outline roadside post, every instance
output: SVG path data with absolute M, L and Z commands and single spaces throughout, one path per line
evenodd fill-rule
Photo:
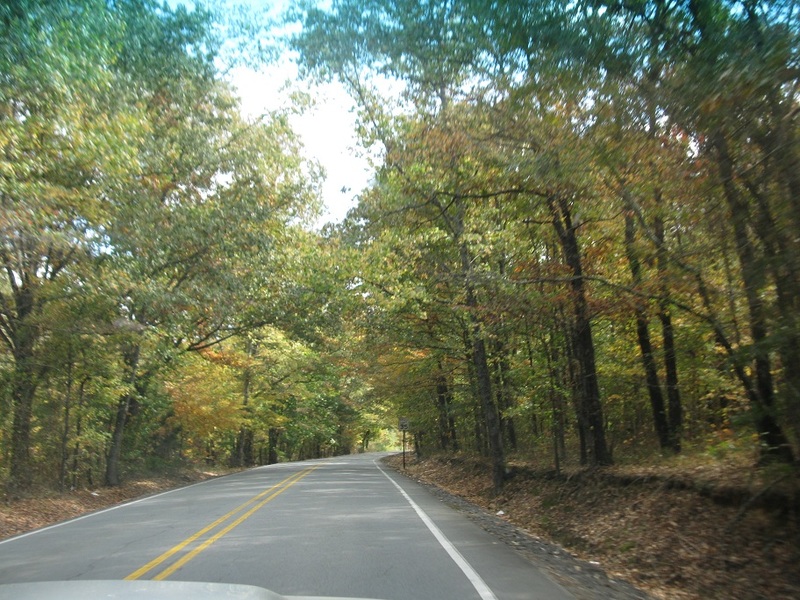
M 406 417 L 400 417 L 399 422 L 399 430 L 402 431 L 402 459 L 403 469 L 406 470 L 406 433 L 409 428 L 409 419 Z

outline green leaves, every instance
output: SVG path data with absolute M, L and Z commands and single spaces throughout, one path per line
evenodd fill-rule
M 304 31 L 293 40 L 309 70 L 337 76 L 350 87 L 365 113 L 382 115 L 363 131 L 364 139 L 380 142 L 386 153 L 374 187 L 364 194 L 345 233 L 364 258 L 359 279 L 369 349 L 385 358 L 380 389 L 407 412 L 419 404 L 420 421 L 435 429 L 429 402 L 435 393 L 415 377 L 442 355 L 456 357 L 459 346 L 479 329 L 489 345 L 495 400 L 502 415 L 523 415 L 506 401 L 517 392 L 507 382 L 530 380 L 547 363 L 547 375 L 525 407 L 552 405 L 552 433 L 563 446 L 564 389 L 570 391 L 578 422 L 594 423 L 580 433 L 597 437 L 603 428 L 599 401 L 585 413 L 580 400 L 597 369 L 602 394 L 638 398 L 637 378 L 621 365 L 618 331 L 631 358 L 638 354 L 631 324 L 635 320 L 642 351 L 648 355 L 649 383 L 663 379 L 677 428 L 682 400 L 703 397 L 702 384 L 690 388 L 680 371 L 724 387 L 711 373 L 719 345 L 730 357 L 733 372 L 758 413 L 769 416 L 755 423 L 773 449 L 787 448 L 778 419 L 797 433 L 799 355 L 796 351 L 798 260 L 789 232 L 798 231 L 796 92 L 798 38 L 793 3 L 734 4 L 640 2 L 388 3 L 379 0 L 367 3 L 335 2 L 328 11 L 306 10 Z M 404 112 L 375 110 L 376 82 L 387 73 L 406 84 Z M 648 351 L 647 326 L 657 315 L 663 338 Z M 642 235 L 624 246 L 626 218 Z M 480 385 L 480 374 L 468 372 L 465 387 Z M 780 382 L 770 379 L 778 356 L 782 365 Z M 482 445 L 480 423 L 476 424 L 476 446 Z M 636 271 L 631 285 L 626 255 Z M 740 344 L 752 352 L 746 356 L 733 349 Z M 601 331 L 593 350 L 591 330 Z M 773 402 L 779 389 L 786 403 Z M 466 418 L 457 426 L 472 430 Z
M 215 60 L 219 42 L 210 12 L 135 0 L 110 4 L 88 0 L 81 2 L 26 2 L 3 6 L 0 46 L 0 264 L 0 333 L 4 388 L 13 410 L 0 441 L 12 456 L 12 481 L 24 486 L 32 471 L 32 447 L 50 442 L 38 423 L 58 419 L 57 407 L 41 403 L 38 390 L 78 364 L 77 360 L 51 350 L 56 343 L 76 351 L 86 348 L 83 337 L 102 339 L 110 370 L 117 372 L 117 397 L 81 427 L 64 416 L 63 439 L 87 439 L 87 430 L 108 431 L 104 420 L 113 417 L 114 431 L 109 443 L 109 482 L 116 483 L 127 423 L 132 419 L 130 449 L 144 452 L 171 406 L 160 385 L 165 369 L 187 351 L 199 352 L 278 319 L 296 264 L 292 246 L 300 224 L 317 210 L 319 170 L 303 158 L 285 115 L 275 113 L 257 122 L 246 122 L 238 112 L 238 102 L 217 72 Z M 197 381 L 186 375 L 186 386 Z

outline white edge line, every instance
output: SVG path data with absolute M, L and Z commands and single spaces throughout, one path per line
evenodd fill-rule
M 482 600 L 499 600 L 481 577 L 446 536 L 441 531 L 432 520 L 413 500 L 397 482 L 391 477 L 374 461 L 376 467 L 400 492 L 447 553 L 462 571 L 470 581 Z
M 14 536 L 0 541 L 1 545 L 40 533 L 112 511 L 143 502 L 173 493 L 220 479 L 222 477 L 215 477 L 206 480 L 154 494 L 145 496 L 134 500 L 88 513 L 50 525 Z M 226 477 L 227 475 L 221 476 Z
M 275 466 L 273 465 L 262 465 L 254 468 L 238 472 L 215 477 L 155 494 L 146 496 L 127 502 L 81 515 L 76 517 L 13 536 L 0 541 L 0 546 L 7 543 L 63 526 L 122 508 L 160 497 L 175 492 L 215 481 L 223 478 L 237 475 L 252 470 L 259 470 Z M 292 463 L 278 463 L 281 464 L 294 464 Z

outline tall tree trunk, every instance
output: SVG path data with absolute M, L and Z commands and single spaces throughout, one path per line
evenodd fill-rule
M 472 256 L 464 236 L 463 205 L 456 199 L 452 205 L 453 211 L 448 220 L 456 247 L 459 253 L 461 271 L 460 276 L 463 280 L 466 308 L 468 312 L 467 322 L 465 326 L 465 339 L 475 378 L 477 397 L 485 424 L 492 471 L 493 488 L 496 494 L 501 491 L 505 480 L 506 468 L 501 426 L 493 394 L 491 377 L 483 325 L 478 313 L 480 308 L 473 280 Z
M 586 466 L 589 462 L 589 456 L 587 448 L 588 430 L 588 422 L 582 397 L 583 391 L 581 386 L 578 361 L 575 349 L 575 337 L 572 324 L 562 313 L 560 322 L 563 330 L 562 336 L 564 345 L 565 365 L 564 383 L 566 388 L 570 390 L 570 399 L 576 418 L 576 425 L 579 438 L 579 463 Z
M 548 203 L 555 228 L 562 246 L 566 262 L 572 273 L 570 284 L 573 306 L 573 330 L 574 350 L 578 368 L 578 384 L 580 408 L 579 421 L 582 416 L 586 424 L 588 458 L 593 465 L 608 465 L 612 463 L 612 458 L 605 439 L 605 426 L 601 405 L 591 324 L 579 245 L 577 238 L 577 224 L 573 223 L 568 201 L 564 198 L 548 197 Z
M 440 446 L 442 450 L 458 450 L 458 445 L 456 437 L 454 418 L 451 413 L 452 397 L 448 384 L 446 375 L 443 370 L 441 361 L 438 361 L 438 372 L 436 378 L 436 388 L 438 419 L 438 423 Z
M 254 465 L 253 432 L 246 422 L 240 428 L 236 441 L 236 446 L 232 462 L 232 466 L 241 468 L 244 467 L 250 467 Z M 249 367 L 245 367 L 242 376 L 242 409 L 245 415 L 250 415 L 249 400 L 252 375 Z M 249 356 L 252 356 L 253 350 L 252 345 L 248 343 L 247 351 Z
M 659 317 L 662 327 L 662 334 L 663 356 L 665 371 L 665 380 L 668 404 L 668 424 L 669 446 L 676 453 L 681 452 L 681 437 L 683 421 L 674 336 L 669 298 L 670 292 L 666 282 L 668 260 L 663 219 L 659 214 L 654 218 L 654 234 L 657 246 L 657 267 L 661 283 L 661 298 L 659 304 Z M 661 205 L 661 194 L 657 189 L 656 194 L 656 204 Z
M 465 347 L 465 360 L 472 396 L 476 401 L 473 407 L 475 449 L 482 456 L 489 456 L 490 451 L 488 442 L 487 427 L 485 416 L 479 397 L 475 365 L 473 357 L 471 336 L 468 328 L 465 324 L 462 334 Z
M 551 402 L 553 437 L 553 452 L 555 471 L 560 474 L 561 466 L 561 459 L 566 456 L 565 425 L 566 402 L 562 391 L 565 386 L 564 375 L 558 365 L 559 358 L 556 344 L 545 341 L 545 357 L 549 382 L 549 389 L 548 393 Z
M 268 449 L 267 464 L 276 464 L 278 461 L 278 449 L 279 433 L 278 429 L 273 427 L 268 430 Z
M 762 152 L 765 157 L 764 168 L 769 168 L 771 180 L 777 184 L 772 190 L 765 184 L 748 180 L 746 186 L 756 207 L 755 230 L 768 256 L 767 264 L 775 284 L 780 331 L 777 341 L 783 379 L 778 387 L 783 398 L 786 418 L 795 436 L 796 449 L 800 449 L 800 246 L 797 242 L 797 233 L 800 229 L 800 156 L 797 151 L 800 146 L 793 128 L 782 126 L 790 116 L 791 102 L 781 103 L 779 99 L 772 97 L 770 101 L 774 122 L 782 124 L 773 128 L 764 138 Z
M 674 338 L 674 332 L 671 317 L 671 313 L 667 304 L 662 300 L 659 316 L 662 326 L 662 340 L 664 352 L 665 374 L 665 382 L 668 400 L 669 444 L 672 451 L 676 453 L 681 453 L 681 434 L 683 426 L 683 415 L 678 378 L 677 363 Z
M 4 314 L 6 339 L 10 339 L 10 348 L 13 359 L 13 366 L 11 386 L 12 422 L 9 477 L 7 487 L 9 491 L 22 491 L 32 484 L 32 470 L 30 450 L 34 398 L 39 384 L 48 367 L 37 360 L 36 347 L 40 335 L 38 329 L 32 322 L 36 309 L 33 290 L 27 285 L 17 286 L 15 281 L 12 285 L 15 312 Z
M 450 434 L 451 447 L 452 451 L 457 452 L 459 449 L 459 442 L 457 434 L 456 424 L 455 417 L 452 410 L 452 395 L 448 395 L 448 427 Z
M 647 312 L 641 301 L 637 300 L 634 311 L 635 315 L 638 344 L 653 415 L 654 428 L 661 448 L 666 449 L 671 448 L 669 425 L 666 410 L 651 342 Z M 628 213 L 625 217 L 626 231 L 625 235 L 626 245 L 626 252 L 634 286 L 638 287 L 642 283 L 641 266 L 635 248 L 635 224 L 633 216 Z
M 512 451 L 517 449 L 517 439 L 516 430 L 513 417 L 508 413 L 511 406 L 511 387 L 509 379 L 509 373 L 510 369 L 507 357 L 508 353 L 503 343 L 497 340 L 493 345 L 493 352 L 495 359 L 494 377 L 498 411 L 501 427 L 504 437 L 504 441 Z
M 788 264 L 794 262 L 789 255 L 795 250 L 787 250 L 770 261 L 777 266 L 774 276 L 776 280 L 777 302 L 781 330 L 781 334 L 778 338 L 778 350 L 780 358 L 782 379 L 779 389 L 782 395 L 786 418 L 795 436 L 796 449 L 800 450 L 800 273 L 791 270 Z M 780 266 L 786 263 L 786 268 Z
M 72 394 L 73 382 L 73 370 L 72 349 L 71 344 L 68 349 L 67 372 L 67 378 L 64 402 L 63 424 L 61 435 L 59 474 L 59 485 L 60 491 L 64 491 L 66 487 L 67 473 L 68 469 L 67 465 L 69 458 L 69 432 L 71 425 Z
M 504 442 L 513 452 L 517 447 L 517 435 L 513 416 L 511 412 L 513 395 L 511 381 L 509 362 L 509 352 L 502 338 L 496 337 L 492 344 L 492 353 L 494 358 L 495 384 L 498 411 L 501 427 L 504 437 Z M 506 279 L 507 261 L 506 256 L 501 256 L 497 266 L 500 279 Z M 504 329 L 505 317 L 501 314 L 499 318 L 499 329 Z M 501 211 L 501 202 L 495 199 L 495 209 L 499 215 Z M 500 218 L 496 226 L 500 229 L 504 229 Z
M 505 478 L 505 458 L 500 424 L 492 393 L 491 382 L 491 376 L 489 368 L 485 344 L 479 324 L 475 323 L 473 344 L 472 357 L 475 368 L 479 398 L 484 418 L 486 422 L 492 472 L 493 487 L 496 494 L 502 490 Z
M 105 479 L 106 486 L 119 486 L 121 482 L 119 468 L 123 441 L 123 437 L 128 415 L 132 400 L 132 394 L 125 393 L 118 401 L 111 441 L 107 457 Z
M 735 246 L 740 263 L 741 275 L 747 301 L 756 377 L 755 388 L 757 403 L 753 408 L 755 424 L 762 441 L 762 455 L 776 457 L 788 462 L 793 462 L 793 452 L 776 418 L 774 389 L 769 351 L 766 347 L 768 330 L 765 310 L 761 293 L 765 284 L 765 272 L 757 259 L 755 249 L 750 239 L 748 228 L 749 208 L 742 198 L 735 184 L 733 165 L 724 133 L 718 130 L 713 137 L 714 146 L 717 151 L 717 164 L 722 182 L 724 194 L 729 207 L 736 242 Z
M 110 445 L 106 462 L 105 485 L 110 486 L 118 486 L 121 482 L 119 467 L 123 444 L 124 434 L 129 412 L 137 389 L 139 361 L 141 348 L 138 343 L 133 343 L 123 354 L 124 361 L 128 372 L 127 382 L 130 390 L 122 395 L 118 401 Z
M 252 430 L 245 426 L 242 426 L 239 431 L 236 437 L 235 446 L 231 462 L 231 466 L 238 468 L 242 468 L 254 466 L 255 462 L 254 451 L 254 436 Z
M 482 410 L 480 404 L 476 404 L 473 408 L 474 424 L 474 428 L 473 430 L 476 450 L 482 457 L 489 457 L 489 450 L 486 433 L 486 427 Z
M 78 402 L 75 429 L 75 442 L 72 449 L 71 476 L 71 488 L 77 488 L 77 478 L 79 465 L 80 445 L 80 438 L 82 434 L 83 418 L 83 410 L 85 398 L 85 387 L 89 380 L 85 378 L 80 383 L 78 395 Z
M 32 484 L 32 471 L 30 451 L 30 438 L 33 409 L 33 402 L 37 386 L 35 382 L 35 368 L 30 365 L 34 357 L 21 359 L 17 358 L 13 375 L 12 394 L 12 401 L 13 409 L 10 466 L 8 489 L 15 491 L 27 489 Z
M 461 243 L 460 248 L 461 265 L 465 288 L 466 306 L 469 311 L 469 340 L 471 357 L 475 375 L 478 398 L 486 425 L 492 472 L 493 486 L 495 493 L 499 493 L 504 485 L 506 467 L 501 428 L 492 390 L 491 375 L 489 366 L 485 340 L 481 322 L 477 314 L 479 306 L 471 278 L 471 261 L 468 249 L 465 244 Z

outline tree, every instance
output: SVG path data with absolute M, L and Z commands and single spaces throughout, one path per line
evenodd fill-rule
M 380 137 L 387 152 L 386 167 L 396 171 L 398 184 L 414 194 L 405 204 L 412 211 L 433 213 L 432 219 L 440 219 L 457 249 L 457 271 L 463 278 L 463 300 L 467 309 L 465 331 L 473 366 L 477 393 L 488 429 L 496 490 L 502 485 L 505 467 L 500 423 L 492 382 L 485 327 L 479 316 L 481 306 L 474 267 L 477 257 L 471 242 L 473 234 L 465 223 L 467 206 L 529 192 L 544 199 L 574 275 L 575 323 L 573 343 L 578 363 L 582 365 L 580 407 L 581 423 L 592 438 L 592 459 L 603 465 L 611 460 L 602 434 L 604 426 L 594 363 L 594 353 L 580 265 L 580 251 L 574 229 L 570 226 L 569 199 L 540 191 L 546 184 L 532 189 L 516 179 L 499 175 L 480 160 L 496 161 L 500 169 L 509 169 L 501 150 L 490 158 L 484 153 L 466 157 L 459 144 L 472 144 L 475 140 L 454 132 L 464 121 L 452 122 L 453 98 L 468 94 L 468 77 L 478 77 L 479 86 L 484 83 L 480 69 L 470 69 L 470 63 L 483 64 L 486 37 L 479 16 L 460 3 L 414 7 L 401 3 L 372 2 L 360 18 L 349 3 L 339 3 L 330 14 L 312 10 L 306 14 L 306 31 L 296 43 L 310 67 L 332 69 L 358 92 L 352 74 L 369 67 L 407 80 L 415 109 L 429 115 L 415 133 L 405 138 Z M 481 137 L 485 143 L 495 131 L 483 120 L 466 121 L 468 136 Z M 435 157 L 432 161 L 418 145 L 426 143 Z M 484 109 L 503 108 L 489 99 Z M 501 142 L 508 147 L 517 141 L 508 136 Z M 414 152 L 425 158 L 415 164 Z M 483 179 L 476 178 L 470 169 L 481 173 Z M 435 156 L 441 144 L 444 156 Z M 364 110 L 372 114 L 370 105 Z
M 559 354 L 568 357 L 563 370 L 553 368 L 571 389 L 588 460 L 602 465 L 612 459 L 605 438 L 603 388 L 620 388 L 597 368 L 615 371 L 605 351 L 615 342 L 595 339 L 595 324 L 635 323 L 625 357 L 637 347 L 660 447 L 679 452 L 684 432 L 684 401 L 702 395 L 699 389 L 682 390 L 678 369 L 697 370 L 688 355 L 699 351 L 712 363 L 715 343 L 724 351 L 751 404 L 766 454 L 791 459 L 781 419 L 796 431 L 795 372 L 784 367 L 796 360 L 795 256 L 785 232 L 794 230 L 793 189 L 795 79 L 791 50 L 797 47 L 797 31 L 789 25 L 794 10 L 783 3 L 720 5 L 615 2 L 417 3 L 375 0 L 369 3 L 337 2 L 328 11 L 310 7 L 300 14 L 306 29 L 293 40 L 307 69 L 322 76 L 338 76 L 359 100 L 366 141 L 379 141 L 384 151 L 381 181 L 362 201 L 368 243 L 383 243 L 380 232 L 392 231 L 414 249 L 412 259 L 423 262 L 420 244 L 432 244 L 417 232 L 448 232 L 454 245 L 433 258 L 466 281 L 448 300 L 468 309 L 461 315 L 470 356 L 482 355 L 479 345 L 489 343 L 485 372 L 480 359 L 470 367 L 477 397 L 494 397 L 482 413 L 488 423 L 498 411 L 512 413 L 506 403 L 510 348 L 498 332 L 513 331 L 530 344 L 529 317 L 509 320 L 509 312 L 486 310 L 507 283 L 568 290 L 569 310 L 555 313 L 563 354 L 546 350 L 539 355 L 554 365 Z M 389 76 L 405 84 L 402 112 L 383 111 L 374 78 Z M 537 238 L 524 240 L 528 258 L 495 252 L 497 239 L 520 241 L 524 222 Z M 718 198 L 727 204 L 732 227 L 710 226 L 709 216 L 719 219 Z M 400 268 L 409 280 L 391 292 L 407 300 L 416 273 Z M 731 250 L 735 250 L 742 271 L 739 282 L 732 277 Z M 750 321 L 750 340 L 743 337 L 737 323 L 744 316 Z M 774 326 L 766 317 L 768 303 L 781 315 Z M 619 256 L 627 258 L 628 279 L 620 276 Z M 554 260 L 541 270 L 542 247 Z M 660 338 L 651 335 L 651 320 L 658 318 Z M 523 274 L 535 266 L 537 275 L 523 282 Z M 752 45 L 758 50 L 752 57 L 739 53 Z M 516 301 L 531 294 L 509 293 Z M 777 159 L 776 148 L 790 148 Z
M 794 128 L 780 125 L 796 104 L 794 92 L 797 75 L 790 58 L 798 36 L 789 24 L 794 10 L 783 3 L 725 5 L 606 2 L 587 2 L 568 8 L 557 3 L 521 3 L 488 12 L 478 2 L 472 7 L 476 15 L 481 10 L 494 72 L 505 77 L 501 81 L 532 83 L 578 93 L 569 97 L 575 104 L 590 96 L 602 109 L 604 96 L 625 97 L 634 111 L 628 126 L 654 139 L 680 134 L 695 140 L 702 153 L 715 161 L 719 172 L 718 189 L 729 205 L 751 327 L 755 387 L 743 380 L 767 454 L 792 457 L 779 423 L 775 387 L 797 389 L 792 380 L 796 369 L 784 373 L 785 387 L 771 381 L 770 336 L 760 292 L 774 286 L 784 332 L 795 331 L 797 307 L 791 303 L 796 257 L 783 236 L 794 224 L 778 216 L 791 213 L 792 199 L 776 191 L 793 189 L 786 165 L 795 160 Z M 664 333 L 667 386 L 674 428 L 679 426 L 680 406 L 670 320 L 669 298 L 663 294 L 660 314 Z M 784 363 L 794 361 L 795 335 L 790 333 L 774 340 Z M 657 214 L 652 226 L 662 266 L 667 264 L 667 250 Z M 769 270 L 769 282 L 762 267 L 778 257 L 784 271 Z M 592 82 L 588 89 L 566 87 L 575 79 Z M 780 160 L 772 159 L 778 138 L 783 149 Z M 795 414 L 795 401 L 786 403 L 787 414 Z M 597 110 L 596 119 L 603 120 L 603 110 Z M 558 75 L 547 69 L 557 64 Z
M 129 418 L 137 414 L 167 418 L 169 400 L 160 386 L 163 369 L 185 352 L 198 352 L 233 336 L 258 328 L 279 316 L 283 291 L 291 277 L 281 247 L 316 204 L 318 169 L 303 159 L 285 114 L 274 114 L 250 123 L 243 120 L 232 92 L 222 81 L 214 61 L 219 46 L 211 14 L 203 9 L 170 8 L 145 0 L 112 3 L 86 2 L 16 2 L 0 8 L 3 28 L 2 128 L 1 255 L 5 283 L 0 286 L 0 332 L 6 351 L 2 365 L 10 374 L 3 390 L 11 399 L 10 486 L 23 487 L 31 480 L 31 428 L 37 422 L 59 423 L 63 468 L 70 439 L 86 434 L 87 421 L 73 427 L 78 352 L 85 347 L 81 336 L 97 335 L 115 346 L 108 365 L 121 365 L 106 461 L 106 482 L 118 484 Z M 65 389 L 64 413 L 54 413 L 52 403 L 35 404 L 50 376 Z M 155 433 L 141 423 L 127 446 L 131 451 Z M 83 304 L 99 307 L 90 316 L 80 310 Z M 79 323 L 65 324 L 73 314 L 82 314 Z
M 728 207 L 750 328 L 750 357 L 738 355 L 733 358 L 740 366 L 752 362 L 756 381 L 740 377 L 750 399 L 757 429 L 762 437 L 764 453 L 791 461 L 793 454 L 783 430 L 776 392 L 783 391 L 786 423 L 797 432 L 797 309 L 797 255 L 786 234 L 797 226 L 795 215 L 798 186 L 790 166 L 797 161 L 796 123 L 789 117 L 796 106 L 797 69 L 793 68 L 792 53 L 797 44 L 797 31 L 790 25 L 794 9 L 782 2 L 714 6 L 691 2 L 686 7 L 650 1 L 636 6 L 614 2 L 589 4 L 607 9 L 605 14 L 595 13 L 593 19 L 609 26 L 612 19 L 620 19 L 638 34 L 640 53 L 652 58 L 658 54 L 659 61 L 650 61 L 650 71 L 643 69 L 644 57 L 629 63 L 602 61 L 614 81 L 638 79 L 642 87 L 649 86 L 652 101 L 658 104 L 662 122 L 676 124 L 696 139 L 702 157 L 711 160 L 717 170 L 717 188 Z M 762 293 L 769 288 L 775 289 L 780 334 L 772 334 Z M 782 358 L 782 382 L 773 382 L 774 351 Z M 628 40 L 619 36 L 612 45 L 617 49 Z
M 299 157 L 299 148 L 284 115 L 275 114 L 260 122 L 245 122 L 238 114 L 238 104 L 226 85 L 220 80 L 213 64 L 218 46 L 209 13 L 201 9 L 154 10 L 149 5 L 130 4 L 128 36 L 119 66 L 133 79 L 134 90 L 145 106 L 151 133 L 142 143 L 139 175 L 116 194 L 115 226 L 108 231 L 111 254 L 110 267 L 120 275 L 117 290 L 123 318 L 158 338 L 162 351 L 168 354 L 201 350 L 230 337 L 264 325 L 271 317 L 270 287 L 278 284 L 273 274 L 276 251 L 288 222 L 305 214 L 313 206 L 317 173 Z M 119 483 L 118 467 L 128 416 L 137 399 L 125 393 L 120 399 L 107 464 L 107 484 Z M 124 351 L 130 384 L 133 390 L 142 370 L 140 345 L 134 341 Z M 162 362 L 158 361 L 143 372 L 150 378 Z
M 31 482 L 30 447 L 31 420 L 35 393 L 50 369 L 45 357 L 47 334 L 41 321 L 44 309 L 64 290 L 60 282 L 80 277 L 80 271 L 98 248 L 98 233 L 107 228 L 110 216 L 104 201 L 104 191 L 123 175 L 132 161 L 138 127 L 136 106 L 119 105 L 116 89 L 120 82 L 113 69 L 114 38 L 121 25 L 99 2 L 41 3 L 32 1 L 5 5 L 1 16 L 2 72 L 2 161 L 0 234 L 3 240 L 0 249 L 4 277 L 0 292 L 0 336 L 15 365 L 10 385 L 13 411 L 9 487 L 25 487 Z M 77 19 L 87 26 L 76 30 L 69 24 Z

